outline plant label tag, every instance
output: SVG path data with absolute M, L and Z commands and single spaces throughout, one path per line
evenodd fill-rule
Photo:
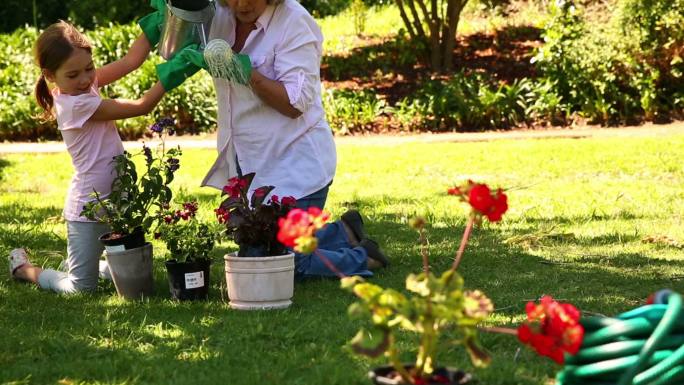
M 203 271 L 199 271 L 201 272 L 187 273 L 185 275 L 185 288 L 187 289 L 191 289 L 195 288 L 202 287 L 205 285 Z
M 108 252 L 121 252 L 126 250 L 124 245 L 117 245 L 109 246 L 105 245 L 105 250 Z

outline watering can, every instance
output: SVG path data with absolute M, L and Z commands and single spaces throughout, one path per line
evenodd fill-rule
M 215 5 L 214 0 L 166 0 L 166 6 L 164 19 L 158 51 L 161 57 L 167 60 L 171 59 L 174 55 L 187 45 L 195 43 L 202 48 L 206 45 L 212 20 L 215 12 Z

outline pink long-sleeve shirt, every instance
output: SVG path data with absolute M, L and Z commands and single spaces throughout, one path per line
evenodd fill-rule
M 74 171 L 67 194 L 63 211 L 64 218 L 69 221 L 90 222 L 87 218 L 80 215 L 84 205 L 94 199 L 91 195 L 95 189 L 103 197 L 107 197 L 111 190 L 111 185 L 116 175 L 114 168 L 113 157 L 122 154 L 124 149 L 114 121 L 96 121 L 90 119 L 102 101 L 95 82 L 88 93 L 77 95 L 62 94 L 57 88 L 52 90 L 55 114 L 58 126 L 72 160 Z

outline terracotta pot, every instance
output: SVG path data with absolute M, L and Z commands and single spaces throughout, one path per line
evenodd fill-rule
M 259 257 L 237 257 L 235 252 L 224 256 L 227 287 L 230 308 L 245 310 L 257 310 L 286 308 L 291 305 L 294 288 L 294 252 L 281 256 Z

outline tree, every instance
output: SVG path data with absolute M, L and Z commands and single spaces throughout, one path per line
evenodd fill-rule
M 468 0 L 395 0 L 397 4 L 408 34 L 413 41 L 423 41 L 428 42 L 428 48 L 430 55 L 430 65 L 434 71 L 442 72 L 452 69 L 453 51 L 455 47 L 457 26 L 460 20 L 460 15 Z M 427 30 L 423 27 L 427 26 Z

